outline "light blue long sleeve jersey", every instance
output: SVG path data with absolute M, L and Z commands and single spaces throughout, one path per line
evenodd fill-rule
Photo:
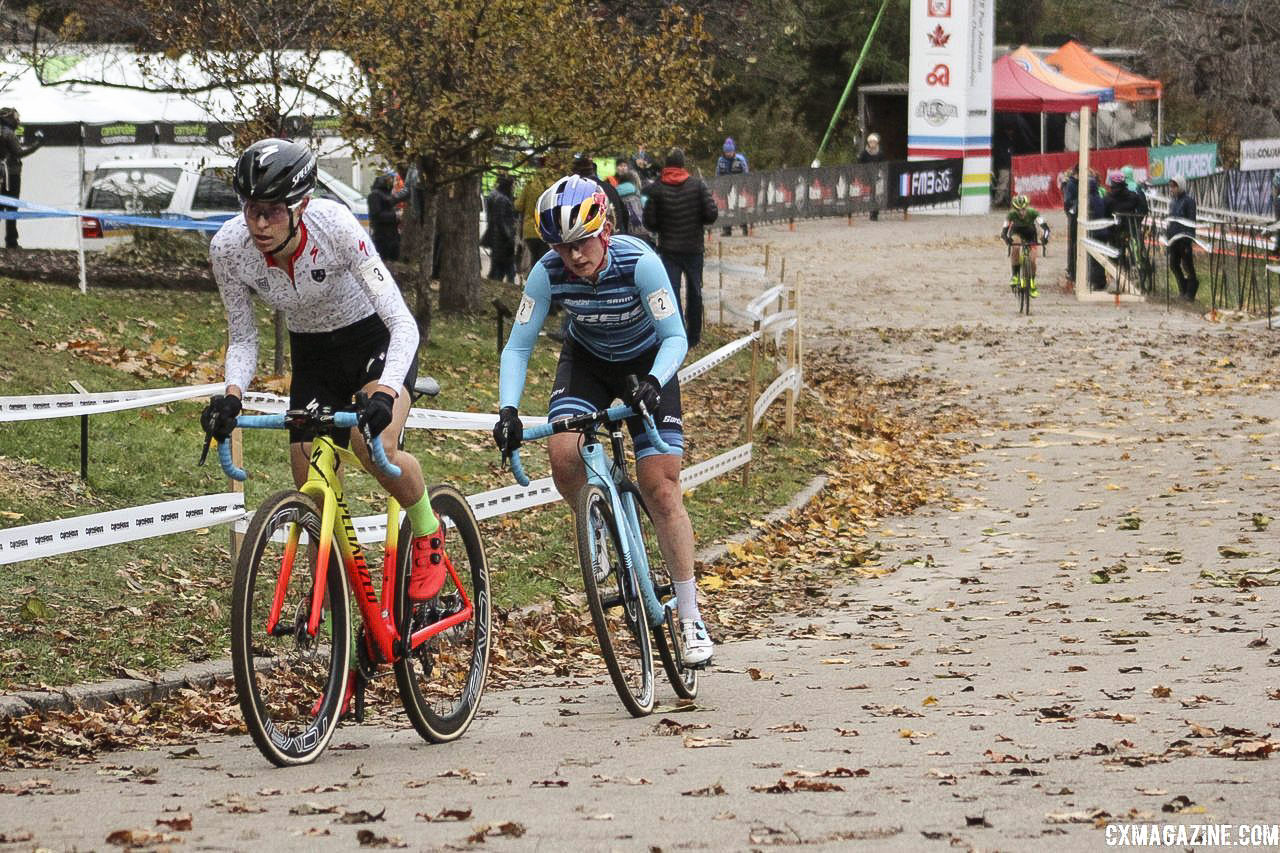
M 570 317 L 568 336 L 605 362 L 625 362 L 658 347 L 650 373 L 664 386 L 680 367 L 688 349 L 687 338 L 672 286 L 660 258 L 643 240 L 615 234 L 610 241 L 607 260 L 594 285 L 573 275 L 553 250 L 535 264 L 528 277 L 500 363 L 500 407 L 518 407 L 523 394 L 529 358 L 552 304 L 559 302 Z

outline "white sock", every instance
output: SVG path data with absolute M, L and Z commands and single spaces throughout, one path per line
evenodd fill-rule
M 697 602 L 696 579 L 673 582 L 680 620 L 700 620 L 701 617 Z

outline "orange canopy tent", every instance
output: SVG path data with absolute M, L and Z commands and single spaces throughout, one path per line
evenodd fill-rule
M 1114 92 L 1110 86 L 1089 82 L 1079 81 L 1057 71 L 1034 53 L 1025 44 L 1009 54 L 1014 62 L 1041 81 L 1063 91 L 1079 94 L 1096 95 L 1101 103 L 1114 100 Z
M 1061 73 L 1074 80 L 1113 89 L 1117 100 L 1130 102 L 1160 100 L 1162 95 L 1162 85 L 1160 81 L 1147 78 L 1129 72 L 1112 63 L 1097 56 L 1075 41 L 1069 41 L 1046 58 L 1047 62 L 1059 69 Z

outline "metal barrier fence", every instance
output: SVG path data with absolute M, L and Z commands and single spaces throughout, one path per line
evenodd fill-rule
M 1273 179 L 1278 170 L 1265 169 L 1248 171 L 1230 170 L 1188 180 L 1188 190 L 1204 209 L 1213 208 L 1228 215 L 1243 214 L 1272 218 L 1274 210 Z
M 752 323 L 753 330 L 679 370 L 681 384 L 693 381 L 748 347 L 752 348 L 752 368 L 743 443 L 681 471 L 681 484 L 687 490 L 751 463 L 754 430 L 774 401 L 786 394 L 786 432 L 794 430 L 795 402 L 803 383 L 800 334 L 799 293 L 778 283 L 769 285 L 741 311 L 730 309 Z M 233 490 L 10 528 L 0 529 L 0 565 L 232 523 L 238 533 L 246 530 L 252 511 L 245 506 L 243 492 Z M 0 422 L 75 417 L 149 407 L 172 401 L 203 398 L 222 390 L 220 384 L 120 392 L 0 397 Z M 560 497 L 549 476 L 524 486 L 512 485 L 472 495 L 467 498 L 479 520 L 555 502 Z M 407 423 L 407 428 L 491 430 L 497 415 L 413 408 Z M 772 335 L 775 348 L 785 332 L 792 332 L 786 358 L 779 364 L 779 375 L 757 397 L 756 374 L 766 336 Z M 384 540 L 385 513 L 354 519 L 359 542 L 366 545 Z M 284 411 L 288 399 L 277 395 L 249 392 L 244 397 L 245 409 L 264 412 Z M 784 297 L 791 303 L 787 311 L 780 308 Z M 527 425 L 544 421 L 525 416 Z
M 937 205 L 959 199 L 962 160 L 936 160 L 932 161 L 895 161 L 810 168 L 795 168 L 710 177 L 705 180 L 720 211 L 716 225 L 726 227 L 767 222 L 792 222 L 799 219 L 869 214 L 875 211 Z
M 1200 204 L 1193 237 L 1173 238 L 1192 240 L 1198 268 L 1207 264 L 1208 276 L 1201 277 L 1200 286 L 1209 288 L 1210 312 L 1233 311 L 1266 317 L 1270 329 L 1280 293 L 1280 266 L 1277 262 L 1277 228 L 1265 217 L 1235 212 Z M 1169 239 L 1166 235 L 1170 198 L 1152 193 L 1149 198 L 1150 213 L 1142 225 L 1143 240 L 1151 265 L 1149 292 L 1157 292 L 1163 281 L 1166 301 L 1171 300 L 1176 276 L 1169 264 Z

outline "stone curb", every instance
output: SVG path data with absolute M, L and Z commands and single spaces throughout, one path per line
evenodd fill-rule
M 230 658 L 194 663 L 159 674 L 152 680 L 121 678 L 75 685 L 56 690 L 39 690 L 0 695 L 0 719 L 54 711 L 70 711 L 80 708 L 94 709 L 126 701 L 149 702 L 164 698 L 184 688 L 205 687 L 217 682 L 230 682 L 233 678 Z M 827 485 L 827 475 L 818 474 L 784 506 L 771 511 L 764 516 L 763 523 L 775 523 L 807 505 Z M 725 542 L 703 548 L 695 556 L 695 563 L 710 564 L 722 558 L 728 551 L 728 544 L 740 544 L 756 537 L 758 528 L 754 525 L 727 538 Z M 526 610 L 535 611 L 545 605 L 533 605 Z

